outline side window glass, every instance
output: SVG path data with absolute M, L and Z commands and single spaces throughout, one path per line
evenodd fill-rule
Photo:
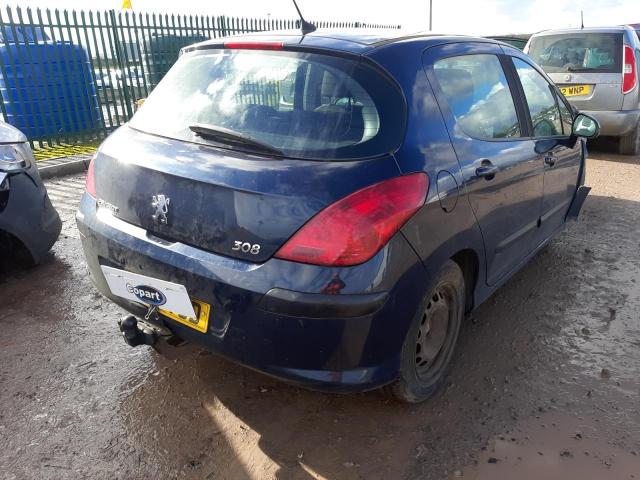
M 562 122 L 559 109 L 551 86 L 545 78 L 529 64 L 517 58 L 512 57 L 515 66 L 523 88 L 531 116 L 533 127 L 533 131 L 534 137 L 542 137 L 563 135 Z
M 457 127 L 472 138 L 491 139 L 521 137 L 521 131 L 513 99 L 503 69 L 497 56 L 489 54 L 474 54 L 447 58 L 434 62 L 434 73 L 438 83 L 445 96 L 457 122 Z

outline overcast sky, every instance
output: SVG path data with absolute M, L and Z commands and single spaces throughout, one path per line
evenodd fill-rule
M 544 29 L 580 25 L 580 8 L 584 8 L 585 26 L 592 26 L 631 23 L 640 23 L 640 0 L 590 0 L 586 3 L 573 0 L 433 0 L 434 31 L 445 33 L 492 34 L 517 33 L 529 33 Z M 429 0 L 395 0 L 391 2 L 370 0 L 297 0 L 303 14 L 308 19 L 355 21 L 400 24 L 408 31 L 428 30 Z M 222 1 L 182 0 L 131 0 L 135 11 L 152 11 L 260 17 L 295 18 L 295 11 L 291 0 L 248 0 Z M 20 0 L 20 6 L 31 6 L 84 9 L 90 8 L 109 9 L 120 9 L 123 0 L 106 0 L 90 2 L 83 0 Z

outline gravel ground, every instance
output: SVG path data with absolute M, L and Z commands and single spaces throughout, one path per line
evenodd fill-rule
M 399 405 L 377 392 L 345 396 L 309 392 L 278 382 L 193 347 L 182 347 L 171 360 L 145 347 L 131 349 L 120 339 L 115 322 L 124 312 L 96 294 L 87 276 L 72 214 L 82 188 L 82 177 L 59 179 L 47 185 L 64 221 L 63 234 L 49 258 L 37 268 L 12 272 L 0 281 L 0 479 L 88 478 L 287 479 L 437 479 L 450 478 L 495 479 L 640 478 L 640 159 L 595 152 L 589 160 L 587 182 L 593 188 L 578 222 L 573 223 L 465 322 L 448 384 L 435 398 L 421 405 Z

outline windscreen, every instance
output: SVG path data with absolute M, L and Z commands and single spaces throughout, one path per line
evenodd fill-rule
M 531 38 L 528 55 L 548 73 L 569 72 L 622 73 L 622 33 L 570 33 L 572 34 L 547 35 Z
M 195 133 L 189 128 L 195 125 L 223 129 L 272 147 L 287 157 L 310 159 L 335 160 L 377 156 L 394 150 L 400 145 L 406 116 L 403 96 L 393 82 L 377 70 L 359 61 L 348 58 L 301 52 L 249 50 L 216 50 L 198 51 L 182 56 L 156 88 L 131 120 L 130 126 L 141 131 L 196 143 L 211 144 L 213 139 Z M 218 137 L 214 143 L 223 148 L 243 150 L 242 143 L 227 144 Z

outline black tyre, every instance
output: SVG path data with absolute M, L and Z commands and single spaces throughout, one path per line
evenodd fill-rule
M 408 332 L 402 349 L 400 378 L 390 388 L 391 392 L 398 400 L 409 403 L 417 403 L 425 400 L 436 392 L 446 375 L 458 336 L 464 313 L 465 299 L 465 287 L 463 274 L 459 266 L 450 259 L 442 268 L 425 296 Z
M 624 137 L 620 137 L 619 142 L 619 153 L 626 155 L 638 155 L 640 152 L 640 128 L 636 127 L 633 133 Z
M 16 268 L 29 268 L 34 266 L 34 261 L 26 247 L 21 242 L 11 235 L 0 230 L 0 273 L 6 273 L 10 270 Z

